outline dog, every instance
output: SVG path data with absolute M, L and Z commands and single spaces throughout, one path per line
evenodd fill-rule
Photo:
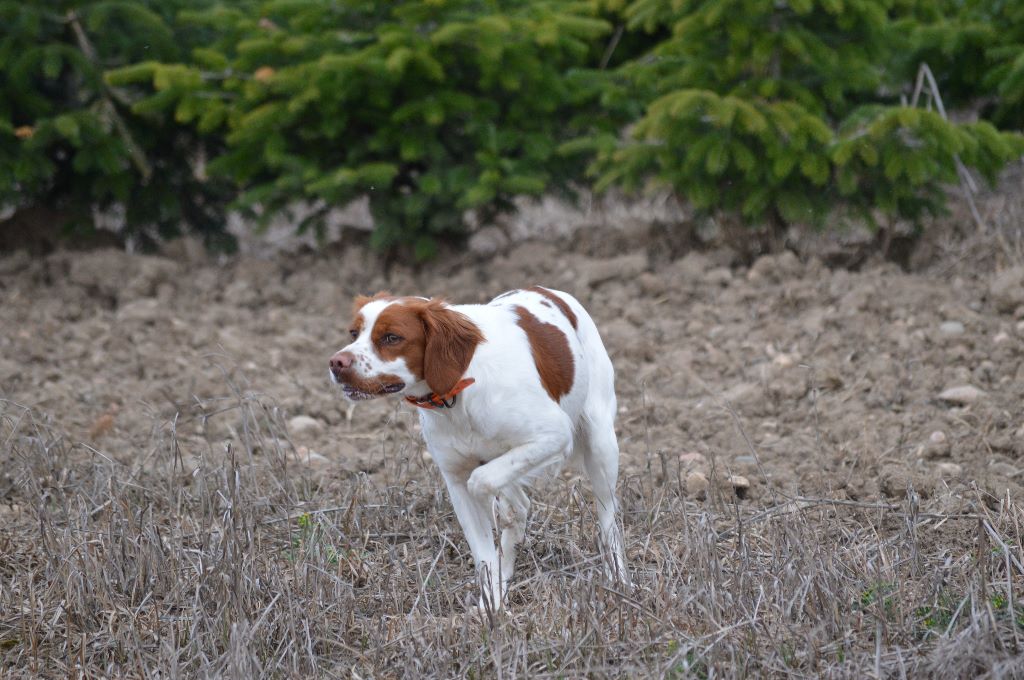
M 613 366 L 594 322 L 576 298 L 562 292 L 536 286 L 504 293 L 486 304 L 452 305 L 438 298 L 398 297 L 385 293 L 355 298 L 349 334 L 352 342 L 329 358 L 330 378 L 352 402 L 400 394 L 417 409 L 426 446 L 444 478 L 451 502 L 474 559 L 481 588 L 481 607 L 500 609 L 514 569 L 515 553 L 525 534 L 530 502 L 525 490 L 534 481 L 580 459 L 592 486 L 606 566 L 611 576 L 628 585 L 622 537 L 616 523 L 619 450 L 614 425 L 616 406 Z M 500 541 L 495 546 L 494 529 L 500 530 Z

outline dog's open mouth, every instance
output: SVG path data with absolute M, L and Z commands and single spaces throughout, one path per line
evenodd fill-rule
M 394 383 L 384 384 L 374 391 L 366 391 L 351 385 L 343 385 L 342 389 L 348 399 L 357 400 L 366 400 L 393 394 L 399 392 L 405 388 L 405 383 L 400 382 Z

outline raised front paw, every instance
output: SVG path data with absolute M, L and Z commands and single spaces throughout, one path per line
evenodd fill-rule
M 500 485 L 493 475 L 493 471 L 488 470 L 487 466 L 482 466 L 473 471 L 468 480 L 467 485 L 469 492 L 477 498 L 488 499 L 492 498 L 497 495 Z

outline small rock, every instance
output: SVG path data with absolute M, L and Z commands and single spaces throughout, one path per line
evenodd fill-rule
M 152 298 L 139 298 L 123 305 L 118 309 L 116 315 L 118 320 L 123 322 L 128 321 L 146 323 L 152 323 L 166 313 L 166 308 L 158 299 Z
M 963 469 L 961 465 L 950 462 L 941 462 L 936 464 L 935 469 L 938 475 L 942 477 L 959 477 L 962 475 Z
M 650 272 L 642 272 L 637 280 L 642 292 L 651 296 L 659 296 L 665 293 L 667 288 L 667 284 L 664 277 Z
M 704 500 L 707 496 L 707 492 L 709 487 L 709 483 L 707 478 L 702 472 L 694 471 L 688 474 L 685 481 L 686 490 L 688 495 L 699 500 Z
M 792 355 L 784 353 L 778 353 L 772 360 L 773 364 L 782 368 L 789 368 L 795 365 L 796 361 Z
M 1002 271 L 992 277 L 989 287 L 989 296 L 999 312 L 1011 313 L 1018 307 L 1024 304 L 1024 266 L 1015 266 Z
M 727 480 L 738 498 L 743 499 L 747 497 L 751 485 L 749 480 L 745 476 L 739 475 L 731 475 Z
M 942 430 L 936 430 L 931 433 L 928 439 L 922 447 L 919 454 L 921 458 L 931 459 L 943 458 L 949 456 L 951 451 L 951 446 L 947 436 Z
M 733 275 L 730 269 L 726 267 L 717 267 L 706 272 L 704 276 L 704 282 L 710 285 L 726 286 L 731 282 Z
M 705 456 L 699 453 L 693 452 L 679 454 L 679 459 L 680 463 L 685 469 L 704 468 L 707 464 L 707 460 Z
M 995 461 L 990 463 L 989 467 L 989 471 L 994 474 L 1004 478 L 1014 478 L 1020 474 L 1020 470 L 1012 465 L 1001 461 Z
M 750 455 L 743 455 L 735 457 L 734 462 L 737 465 L 745 465 L 756 466 L 757 460 L 754 456 Z
M 681 258 L 673 262 L 669 268 L 669 272 L 679 283 L 697 283 L 701 281 L 704 273 L 714 265 L 707 256 L 701 253 L 695 251 L 691 251 Z
M 957 405 L 968 405 L 976 402 L 987 395 L 984 391 L 971 385 L 962 385 L 948 388 L 938 395 L 938 399 Z
M 304 446 L 300 446 L 294 450 L 291 458 L 296 462 L 315 467 L 322 467 L 328 465 L 330 462 L 328 458 Z
M 764 255 L 754 262 L 747 274 L 748 280 L 755 281 L 761 279 L 776 282 L 800 277 L 802 266 L 796 255 L 790 251 L 786 251 L 777 255 Z
M 303 415 L 299 415 L 290 419 L 287 424 L 289 432 L 294 436 L 300 437 L 309 436 L 314 436 L 322 432 L 324 427 L 319 421 L 309 416 Z
M 424 449 L 422 453 L 422 459 L 424 463 L 429 463 L 433 462 L 432 456 L 428 450 Z
M 964 334 L 965 330 L 964 324 L 958 321 L 947 321 L 940 324 L 939 329 L 941 334 L 947 337 L 955 337 Z
M 1001 331 L 993 337 L 993 344 L 1001 344 L 1008 341 L 1010 338 L 1009 334 L 1004 331 Z

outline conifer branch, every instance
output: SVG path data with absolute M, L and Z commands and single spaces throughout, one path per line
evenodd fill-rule
M 916 108 L 926 82 L 931 100 L 935 103 L 938 112 L 943 119 L 949 121 L 937 83 L 931 70 L 927 63 L 922 62 L 919 68 L 914 92 L 910 106 Z M 960 183 L 971 213 L 979 232 L 983 233 L 987 231 L 987 227 L 974 200 L 974 195 L 978 190 L 973 178 L 957 153 L 953 153 L 953 157 Z
M 113 123 L 119 135 L 125 144 L 133 163 L 143 177 L 143 182 L 147 184 L 152 175 L 152 168 L 141 149 L 135 140 L 112 100 L 112 94 L 106 84 L 100 84 L 100 96 L 105 112 Z M 97 53 L 80 22 L 77 14 L 73 9 L 66 14 L 66 19 L 73 31 L 77 44 L 86 58 L 98 68 L 102 70 Z
M 623 35 L 626 27 L 620 23 L 617 27 L 602 57 L 599 67 L 600 70 L 605 70 L 610 62 L 611 58 Z

